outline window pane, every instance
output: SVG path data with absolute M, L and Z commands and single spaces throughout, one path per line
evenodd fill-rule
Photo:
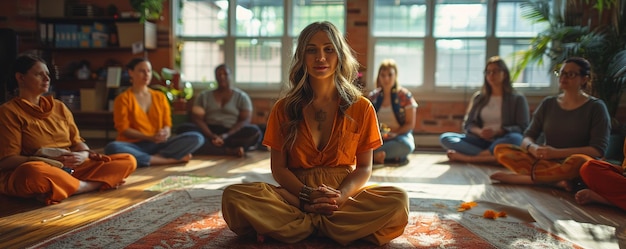
M 181 70 L 185 81 L 200 82 L 215 82 L 214 69 L 217 66 L 224 63 L 223 40 L 217 40 L 215 41 L 200 41 L 202 42 L 190 41 L 184 42 L 184 46 L 182 50 L 181 59 Z
M 546 23 L 533 24 L 526 19 L 521 17 L 521 2 L 505 2 L 503 3 L 498 3 L 497 12 L 497 17 L 495 22 L 496 32 L 496 36 L 501 37 L 534 37 L 541 31 L 548 27 Z
M 549 67 L 549 57 L 544 56 L 544 64 L 540 66 L 534 63 L 527 66 L 514 82 L 515 87 L 549 87 L 552 73 Z M 512 73 L 516 63 L 522 58 L 514 53 L 518 51 L 528 49 L 529 44 L 529 40 L 501 40 L 500 51 L 504 58 Z
M 293 23 L 291 35 L 297 37 L 303 28 L 310 24 L 317 21 L 328 21 L 334 24 L 340 31 L 345 32 L 345 5 L 343 0 L 318 0 L 316 1 L 294 1 L 293 6 Z
M 228 1 L 212 0 L 197 1 L 185 0 L 179 0 L 183 2 L 183 6 L 179 15 L 182 19 L 182 22 L 177 30 L 180 36 L 208 36 L 212 37 L 219 36 L 225 36 L 227 33 L 227 25 L 228 5 Z
M 374 64 L 370 68 L 370 72 L 372 75 L 373 83 L 370 87 L 374 88 L 379 66 L 382 61 L 386 59 L 393 59 L 397 62 L 398 70 L 397 74 L 399 84 L 403 86 L 421 86 L 423 81 L 424 61 L 424 52 L 423 41 L 414 39 L 412 40 L 378 40 L 375 45 Z
M 477 37 L 486 36 L 487 8 L 486 1 L 476 0 L 459 1 L 441 0 L 435 5 L 434 36 L 437 37 Z
M 378 36 L 425 36 L 426 24 L 426 11 L 427 7 L 424 1 L 417 0 L 409 1 L 383 0 L 376 0 L 373 12 L 374 18 L 373 35 Z
M 486 57 L 486 42 L 483 40 L 446 39 L 448 40 L 436 40 L 437 62 L 435 76 L 437 87 L 450 87 L 454 88 L 461 87 L 478 87 L 483 85 L 483 73 Z
M 279 39 L 237 39 L 236 44 L 236 83 L 251 83 L 274 84 L 279 84 L 281 80 L 281 67 L 282 63 L 281 56 L 282 46 Z
M 249 0 L 247 1 L 239 1 L 240 5 L 237 6 L 236 13 L 236 33 L 238 36 L 259 37 L 280 36 L 283 34 L 284 10 L 283 1 L 269 0 Z

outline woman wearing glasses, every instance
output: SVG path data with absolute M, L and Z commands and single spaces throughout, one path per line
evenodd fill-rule
M 565 61 L 557 74 L 559 86 L 562 92 L 555 96 L 546 97 L 539 105 L 535 111 L 530 125 L 524 134 L 524 138 L 520 147 L 504 144 L 496 146 L 494 153 L 498 161 L 513 172 L 497 172 L 491 175 L 491 179 L 505 183 L 522 184 L 555 184 L 568 190 L 572 188 L 572 180 L 578 179 L 580 166 L 587 161 L 596 158 L 602 158 L 608 146 L 610 126 L 610 120 L 606 106 L 601 100 L 587 94 L 585 90 L 592 80 L 591 65 L 585 58 L 573 57 Z
M 484 72 L 485 76 L 482 89 L 474 94 L 465 117 L 463 127 L 466 133 L 462 134 L 451 132 L 443 133 L 440 137 L 440 144 L 448 150 L 447 155 L 451 161 L 455 161 L 479 163 L 496 163 L 493 151 L 495 146 L 502 143 L 518 145 L 522 142 L 522 133 L 529 123 L 529 108 L 525 97 L 515 92 L 512 85 L 508 68 L 503 60 L 498 55 L 488 59 Z

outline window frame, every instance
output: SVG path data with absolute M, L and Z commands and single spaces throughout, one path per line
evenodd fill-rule
M 434 37 L 435 15 L 435 6 L 438 0 L 424 0 L 427 7 L 426 14 L 426 31 L 424 37 L 386 36 L 375 36 L 373 30 L 369 34 L 368 54 L 373 55 L 368 57 L 368 71 L 366 74 L 367 89 L 375 89 L 376 75 L 379 65 L 374 64 L 377 58 L 374 58 L 376 45 L 379 40 L 401 39 L 418 39 L 423 40 L 424 54 L 423 62 L 424 68 L 418 68 L 414 70 L 423 70 L 423 78 L 419 79 L 418 86 L 410 85 L 402 85 L 415 94 L 417 99 L 424 100 L 469 100 L 469 97 L 476 91 L 480 89 L 480 86 L 458 87 L 445 87 L 436 85 L 437 40 L 457 39 L 470 40 L 480 39 L 485 41 L 485 57 L 482 61 L 483 65 L 489 57 L 499 55 L 507 60 L 509 55 L 499 54 L 501 41 L 528 40 L 534 37 L 497 37 L 495 24 L 497 13 L 497 4 L 501 2 L 509 3 L 512 2 L 523 2 L 523 0 L 487 0 L 486 6 L 487 8 L 486 33 L 484 37 L 478 36 L 464 36 L 454 37 L 450 36 Z M 528 87 L 527 84 L 514 83 L 516 90 L 528 96 L 545 96 L 546 92 L 558 92 L 558 86 L 553 77 L 549 77 L 548 87 Z M 369 9 L 373 12 L 376 4 L 375 1 L 369 1 Z M 374 26 L 374 14 L 369 14 L 369 22 Z M 515 66 L 510 63 L 506 63 L 510 70 Z M 399 68 L 400 73 L 407 70 Z M 549 75 L 548 69 L 545 74 Z M 457 0 L 454 2 L 461 2 Z
M 375 89 L 375 79 L 378 67 L 375 63 L 374 49 L 378 41 L 391 40 L 419 40 L 424 47 L 423 56 L 423 68 L 414 69 L 422 71 L 422 79 L 417 79 L 420 86 L 405 86 L 420 99 L 427 100 L 436 100 L 462 98 L 466 100 L 471 94 L 480 88 L 479 86 L 450 88 L 436 85 L 436 68 L 437 58 L 436 45 L 438 39 L 477 39 L 484 40 L 486 45 L 485 51 L 486 57 L 482 59 L 483 64 L 490 56 L 499 55 L 504 57 L 508 56 L 499 54 L 501 41 L 505 41 L 529 39 L 533 37 L 496 37 L 495 28 L 497 4 L 501 2 L 519 2 L 523 0 L 487 0 L 486 35 L 482 37 L 453 37 L 449 36 L 441 37 L 434 37 L 435 7 L 439 0 L 423 0 L 426 6 L 426 25 L 424 35 L 408 37 L 398 36 L 375 36 L 373 31 L 374 23 L 374 1 L 368 1 L 370 13 L 368 19 L 370 31 L 367 38 L 368 44 L 367 48 L 368 58 L 364 65 L 367 70 L 365 74 L 366 90 Z M 180 36 L 178 31 L 179 27 L 177 21 L 173 22 L 176 42 L 183 41 L 210 41 L 223 40 L 223 53 L 224 63 L 231 68 L 233 75 L 237 75 L 236 60 L 236 39 L 279 39 L 282 45 L 281 62 L 281 74 L 279 82 L 273 82 L 266 84 L 243 82 L 238 82 L 233 78 L 233 84 L 237 87 L 249 92 L 254 96 L 269 96 L 274 97 L 283 92 L 287 85 L 289 69 L 296 39 L 298 34 L 292 34 L 294 16 L 293 11 L 294 5 L 293 1 L 284 0 L 284 18 L 282 36 L 239 36 L 235 35 L 236 8 L 228 7 L 228 15 L 226 36 L 192 37 Z M 515 89 L 527 95 L 544 95 L 548 92 L 558 91 L 558 86 L 552 77 L 547 87 L 526 87 L 517 85 Z M 174 21 L 179 19 L 179 0 L 171 1 Z M 348 26 L 348 3 L 344 0 L 343 5 L 345 12 L 343 25 L 344 29 Z M 206 88 L 209 82 L 192 82 L 195 88 Z M 236 3 L 238 0 L 227 0 L 231 3 Z M 206 68 L 207 71 L 213 72 L 213 68 Z M 511 70 L 513 65 L 508 65 Z M 341 32 L 346 33 L 345 29 Z
M 236 6 L 237 0 L 228 0 L 229 4 L 227 19 L 227 30 L 225 35 L 221 36 L 207 36 L 205 37 L 180 35 L 180 27 L 178 22 L 174 22 L 176 43 L 188 41 L 212 41 L 223 40 L 224 62 L 231 70 L 232 76 L 231 83 L 238 88 L 248 92 L 251 96 L 258 97 L 270 97 L 275 98 L 278 93 L 282 93 L 286 89 L 290 65 L 298 34 L 292 34 L 294 13 L 293 12 L 294 2 L 287 0 L 283 1 L 283 18 L 284 18 L 282 35 L 278 36 L 245 36 L 236 34 L 236 9 L 230 6 Z M 266 84 L 262 84 L 249 82 L 238 82 L 236 79 L 237 71 L 236 58 L 237 40 L 242 39 L 254 39 L 265 40 L 272 39 L 279 40 L 281 44 L 281 75 L 278 82 L 270 82 Z M 172 2 L 173 16 L 174 20 L 178 20 L 180 12 L 179 2 L 184 0 L 175 0 L 170 2 Z M 196 89 L 204 89 L 210 86 L 212 81 L 210 80 L 206 82 L 191 82 Z M 347 21 L 347 11 L 344 11 L 343 23 L 338 26 L 344 34 Z M 347 1 L 343 1 L 343 8 L 347 10 Z M 207 71 L 213 72 L 213 68 L 206 68 Z

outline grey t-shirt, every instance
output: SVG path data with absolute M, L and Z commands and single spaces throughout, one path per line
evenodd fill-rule
M 606 107 L 602 100 L 592 97 L 585 103 L 581 106 L 573 110 L 565 110 L 561 108 L 557 101 L 557 96 L 551 96 L 545 98 L 539 105 L 534 113 L 530 125 L 523 135 L 536 139 L 543 132 L 545 136 L 545 144 L 557 148 L 566 148 L 591 146 L 595 148 L 603 154 L 607 151 L 610 130 L 610 118 Z
M 233 94 L 229 101 L 223 106 L 214 99 L 213 90 L 206 90 L 197 95 L 195 99 L 195 105 L 202 107 L 205 111 L 205 122 L 210 125 L 221 125 L 225 127 L 230 128 L 237 122 L 240 112 L 245 110 L 252 111 L 252 104 L 248 94 L 238 88 L 233 88 Z

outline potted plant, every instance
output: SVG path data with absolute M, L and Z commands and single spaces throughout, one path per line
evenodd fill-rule
M 523 58 L 512 68 L 514 79 L 531 63 L 544 63 L 543 58 L 548 57 L 551 70 L 555 70 L 567 57 L 578 56 L 588 59 L 592 65 L 594 74 L 590 94 L 603 100 L 606 105 L 612 121 L 612 133 L 620 136 L 615 144 L 623 145 L 624 139 L 623 126 L 617 121 L 616 116 L 626 83 L 626 16 L 626 5 L 615 0 L 598 0 L 554 1 L 555 6 L 551 6 L 551 0 L 530 0 L 522 4 L 523 17 L 535 23 L 548 23 L 547 28 L 532 39 L 529 49 L 516 52 Z M 572 17 L 568 19 L 568 8 L 581 9 L 591 6 L 598 15 L 598 19 L 607 21 L 594 28 L 580 24 L 596 20 L 584 20 L 572 21 Z M 587 8 L 584 13 L 593 13 Z M 621 149 L 616 153 L 623 156 Z
M 193 97 L 193 88 L 191 82 L 182 82 L 181 77 L 179 72 L 175 70 L 163 67 L 160 74 L 153 70 L 153 78 L 157 80 L 157 84 L 151 84 L 152 88 L 162 91 L 167 97 L 174 110 L 178 111 L 182 111 L 186 110 L 187 101 Z
M 159 20 L 163 11 L 163 5 L 166 0 L 129 0 L 131 5 L 135 10 L 139 12 L 140 20 L 143 24 L 146 20 Z

